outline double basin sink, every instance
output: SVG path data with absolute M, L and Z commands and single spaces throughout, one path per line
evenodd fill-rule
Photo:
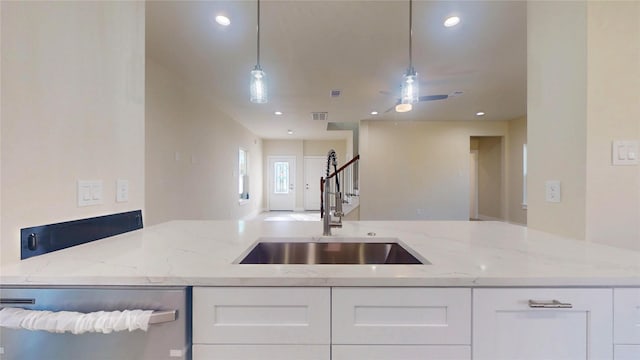
M 430 263 L 394 238 L 376 238 L 374 242 L 367 238 L 342 238 L 338 241 L 333 241 L 321 238 L 317 240 L 309 238 L 260 238 L 247 254 L 240 257 L 236 262 L 240 264 L 307 264 L 311 265 L 330 264 L 360 265 L 389 264 L 421 265 Z

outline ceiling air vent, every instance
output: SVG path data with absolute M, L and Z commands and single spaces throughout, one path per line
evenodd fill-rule
M 314 121 L 317 120 L 324 121 L 328 119 L 328 112 L 312 112 L 312 118 Z
M 333 98 L 336 98 L 340 96 L 341 94 L 341 90 L 331 90 L 330 96 Z

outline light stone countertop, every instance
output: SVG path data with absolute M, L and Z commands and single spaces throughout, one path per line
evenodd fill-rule
M 345 222 L 342 229 L 333 229 L 335 241 L 348 241 L 348 237 L 367 237 L 367 233 L 374 232 L 377 237 L 395 237 L 415 252 L 430 261 L 432 265 L 241 265 L 232 263 L 261 237 L 313 237 L 319 241 L 323 226 L 319 222 L 240 221 L 172 221 L 143 229 L 6 265 L 0 266 L 0 284 L 38 286 L 58 285 L 233 286 L 419 286 L 450 287 L 549 286 L 640 286 L 640 252 L 569 239 L 520 226 L 497 222 L 437 221 L 377 221 Z

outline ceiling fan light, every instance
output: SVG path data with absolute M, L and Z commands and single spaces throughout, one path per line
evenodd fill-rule
M 406 104 L 410 104 L 415 103 L 419 101 L 419 86 L 417 76 L 417 74 L 413 68 L 409 68 L 406 73 L 403 77 L 401 88 L 401 103 Z
M 403 112 L 408 112 L 412 110 L 412 104 L 408 103 L 400 103 L 395 106 L 395 111 L 398 112 L 402 113 Z
M 264 71 L 257 65 L 251 72 L 250 91 L 250 101 L 253 103 L 267 103 L 268 99 L 267 92 L 267 88 L 265 79 L 266 75 Z

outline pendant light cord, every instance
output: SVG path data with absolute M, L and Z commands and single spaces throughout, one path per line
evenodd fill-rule
M 260 68 L 260 0 L 257 0 L 257 68 Z
M 412 0 L 410 0 L 409 7 L 409 18 L 410 16 L 409 23 L 409 67 L 413 72 L 412 61 Z

